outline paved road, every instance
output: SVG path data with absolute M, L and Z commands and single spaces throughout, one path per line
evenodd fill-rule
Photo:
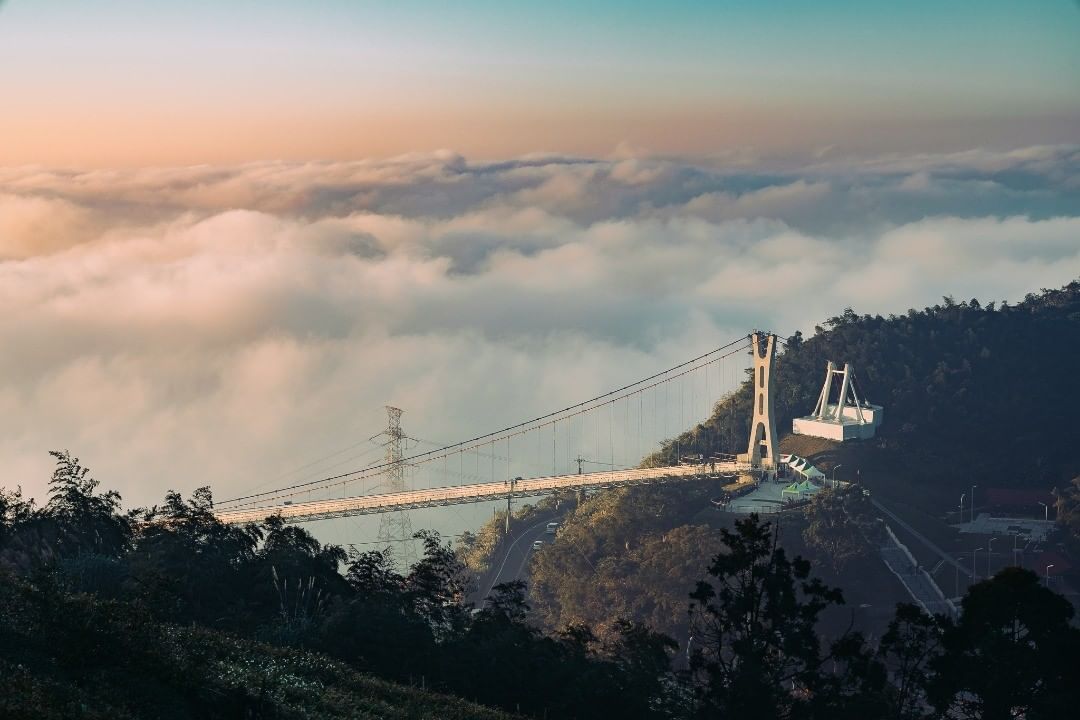
M 522 529 L 518 528 L 509 542 L 503 542 L 492 562 L 492 569 L 479 579 L 479 588 L 478 595 L 472 599 L 479 607 L 490 594 L 495 585 L 519 579 L 527 581 L 527 566 L 532 553 L 532 543 L 536 540 L 550 541 L 553 536 L 546 535 L 546 526 L 549 522 L 562 520 L 563 513 L 547 515 L 541 520 Z
M 956 568 L 967 577 L 971 577 L 971 570 L 965 567 L 955 559 L 954 555 L 946 552 L 874 498 L 871 498 L 871 502 L 881 511 L 887 515 L 893 522 L 914 537 L 948 564 Z
M 935 614 L 953 615 L 955 608 L 944 600 L 937 585 L 927 572 L 913 564 L 910 556 L 890 536 L 880 550 L 882 559 L 901 582 L 915 601 L 928 613 Z

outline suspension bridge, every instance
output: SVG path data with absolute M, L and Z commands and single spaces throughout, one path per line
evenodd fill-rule
M 406 512 L 413 509 L 527 497 L 704 478 L 728 478 L 771 469 L 776 462 L 776 434 L 772 419 L 771 370 L 777 336 L 756 332 L 628 385 L 536 418 L 460 442 L 442 445 L 409 437 L 400 428 L 401 410 L 391 408 L 383 461 L 363 468 L 225 500 L 214 507 L 217 518 L 228 525 L 258 522 L 275 515 L 290 523 L 371 514 L 384 514 L 382 535 L 399 540 L 412 536 Z M 709 428 L 701 423 L 712 414 L 716 401 L 749 380 L 755 388 L 749 445 L 744 437 L 708 437 Z M 743 454 L 690 455 L 673 438 L 692 428 L 708 447 L 748 448 Z M 433 445 L 434 449 L 408 454 L 408 442 Z M 641 467 L 642 458 L 658 450 L 651 467 Z M 606 467 L 601 471 L 583 472 L 585 463 Z M 411 475 L 412 490 L 406 487 L 406 476 Z M 754 358 L 748 369 L 745 354 Z

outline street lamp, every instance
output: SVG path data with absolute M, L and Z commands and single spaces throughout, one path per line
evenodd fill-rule
M 1048 506 L 1047 504 L 1040 501 L 1041 502 L 1037 502 L 1044 507 L 1044 521 L 1048 521 Z
M 987 578 L 991 578 L 991 568 L 992 548 L 992 544 L 996 538 L 991 537 L 988 544 L 987 567 Z
M 838 468 L 842 467 L 842 464 L 838 464 L 832 468 L 832 484 L 834 488 L 838 485 L 836 485 L 836 480 L 835 475 Z
M 973 579 L 977 580 L 976 562 L 977 552 L 985 549 L 981 547 L 973 550 L 973 562 L 972 566 L 973 572 Z
M 978 486 L 974 484 L 971 488 L 972 501 L 971 502 L 971 518 L 972 524 L 974 521 L 974 516 L 975 504 L 974 491 Z
M 962 493 L 960 500 L 960 504 L 959 509 L 960 513 L 959 520 L 962 524 L 963 518 L 963 506 L 964 500 L 966 496 L 966 493 Z
M 1049 587 L 1049 569 L 1055 566 L 1053 565 L 1055 564 L 1051 564 L 1047 565 L 1045 570 L 1046 580 L 1046 586 Z

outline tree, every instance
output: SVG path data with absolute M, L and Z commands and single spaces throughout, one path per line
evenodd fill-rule
M 424 555 L 413 567 L 406 579 L 406 591 L 415 612 L 427 620 L 437 640 L 441 642 L 464 631 L 470 606 L 463 601 L 471 575 L 448 543 L 443 544 L 439 532 L 424 530 L 415 533 L 414 537 L 421 540 L 424 546 Z
M 504 618 L 510 622 L 525 622 L 531 608 L 526 599 L 526 583 L 521 580 L 513 580 L 506 583 L 501 583 L 494 586 L 490 595 L 486 598 L 485 606 L 481 612 L 481 617 L 490 616 L 496 616 Z
M 407 592 L 405 578 L 395 570 L 392 551 L 381 549 L 356 554 L 348 561 L 346 580 L 352 592 L 349 596 L 332 603 L 319 628 L 315 647 L 384 677 L 402 680 L 433 675 L 438 665 L 437 649 L 433 632 L 426 619 L 417 613 Z
M 1003 720 L 1020 717 L 1032 720 L 1068 717 L 1080 706 L 1080 678 L 1076 671 L 1080 648 L 1080 630 L 1070 625 L 1075 611 L 1067 599 L 1042 586 L 1037 575 L 1027 569 L 1007 568 L 992 578 L 971 587 L 962 602 L 962 614 L 956 623 L 947 623 L 941 637 L 942 652 L 929 663 L 935 675 L 928 681 L 928 697 L 939 713 L 947 716 L 987 720 Z
M 265 537 L 257 559 L 259 569 L 256 582 L 267 591 L 262 597 L 272 597 L 275 620 L 268 630 L 278 642 L 296 645 L 305 643 L 316 630 L 316 618 L 327 610 L 331 598 L 345 596 L 349 591 L 348 584 L 339 572 L 339 566 L 348 559 L 344 549 L 334 544 L 322 544 L 306 530 L 296 525 L 287 525 L 280 516 L 270 516 L 264 521 Z
M 35 509 L 33 500 L 24 500 L 20 486 L 13 491 L 7 491 L 0 487 L 0 549 L 2 549 L 8 537 L 15 531 L 18 526 L 27 522 L 33 517 Z
M 167 491 L 164 503 L 145 512 L 134 539 L 134 552 L 128 554 L 127 563 L 134 587 L 133 594 L 161 618 L 183 623 L 198 622 L 208 625 L 248 628 L 256 624 L 251 618 L 254 565 L 258 544 L 264 534 L 256 525 L 231 526 L 221 523 L 213 513 L 213 496 L 208 486 L 195 490 L 187 501 L 176 491 Z
M 880 547 L 883 539 L 883 527 L 875 513 L 872 505 L 860 486 L 848 486 L 843 488 L 827 489 L 817 494 L 811 501 L 807 515 L 808 524 L 803 533 L 803 540 L 826 560 L 837 573 L 841 573 L 853 561 L 867 558 Z
M 19 571 L 28 571 L 36 562 L 41 549 L 38 545 L 39 533 L 28 531 L 37 516 L 33 500 L 24 500 L 20 487 L 10 492 L 0 488 L 0 574 L 6 570 Z
M 388 547 L 355 554 L 347 562 L 346 580 L 358 594 L 366 596 L 391 596 L 400 594 L 404 589 L 404 578 L 395 571 L 393 553 Z
M 696 643 L 691 666 L 700 683 L 699 709 L 701 717 L 791 718 L 806 710 L 809 698 L 819 689 L 819 670 L 824 659 L 815 625 L 824 608 L 844 603 L 841 593 L 810 577 L 810 564 L 799 556 L 790 561 L 778 543 L 778 531 L 755 515 L 735 523 L 735 531 L 721 530 L 725 550 L 715 557 L 708 568 L 708 578 L 699 582 L 690 597 Z
M 63 558 L 85 553 L 117 557 L 125 550 L 131 538 L 132 528 L 130 518 L 119 515 L 121 496 L 112 490 L 99 494 L 95 492 L 100 483 L 88 475 L 90 471 L 66 451 L 49 451 L 56 460 L 56 466 L 49 484 L 49 499 L 42 514 L 57 526 L 56 551 Z
M 889 705 L 887 691 L 888 679 L 885 667 L 866 644 L 862 635 L 856 632 L 847 632 L 830 645 L 828 667 L 819 672 L 812 687 L 808 688 L 806 706 L 797 708 L 803 717 L 825 720 L 866 720 L 886 717 Z
M 916 605 L 902 603 L 897 606 L 895 615 L 881 641 L 879 648 L 879 657 L 883 660 L 892 680 L 887 692 L 889 697 L 890 717 L 896 720 L 919 720 L 927 717 L 926 689 L 932 676 L 930 666 L 940 652 L 942 625 L 939 619 L 929 615 Z
M 1080 549 L 1080 475 L 1072 479 L 1069 485 L 1062 489 L 1054 488 L 1054 494 L 1056 498 L 1055 507 L 1057 523 L 1064 528 L 1067 542 L 1075 548 Z
M 673 638 L 654 631 L 646 625 L 619 618 L 614 625 L 615 637 L 604 644 L 604 652 L 615 665 L 615 677 L 619 696 L 628 708 L 635 709 L 644 716 L 648 716 L 653 708 L 662 712 L 668 708 L 675 710 L 681 699 L 671 665 L 672 654 L 678 649 L 678 644 Z

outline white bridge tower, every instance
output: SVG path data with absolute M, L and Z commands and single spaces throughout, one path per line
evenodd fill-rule
M 756 332 L 751 335 L 751 354 L 753 358 L 753 412 L 747 454 L 739 456 L 739 460 L 750 463 L 752 467 L 774 471 L 778 462 L 778 438 L 774 420 L 774 414 L 772 384 L 772 368 L 775 357 L 776 335 Z

